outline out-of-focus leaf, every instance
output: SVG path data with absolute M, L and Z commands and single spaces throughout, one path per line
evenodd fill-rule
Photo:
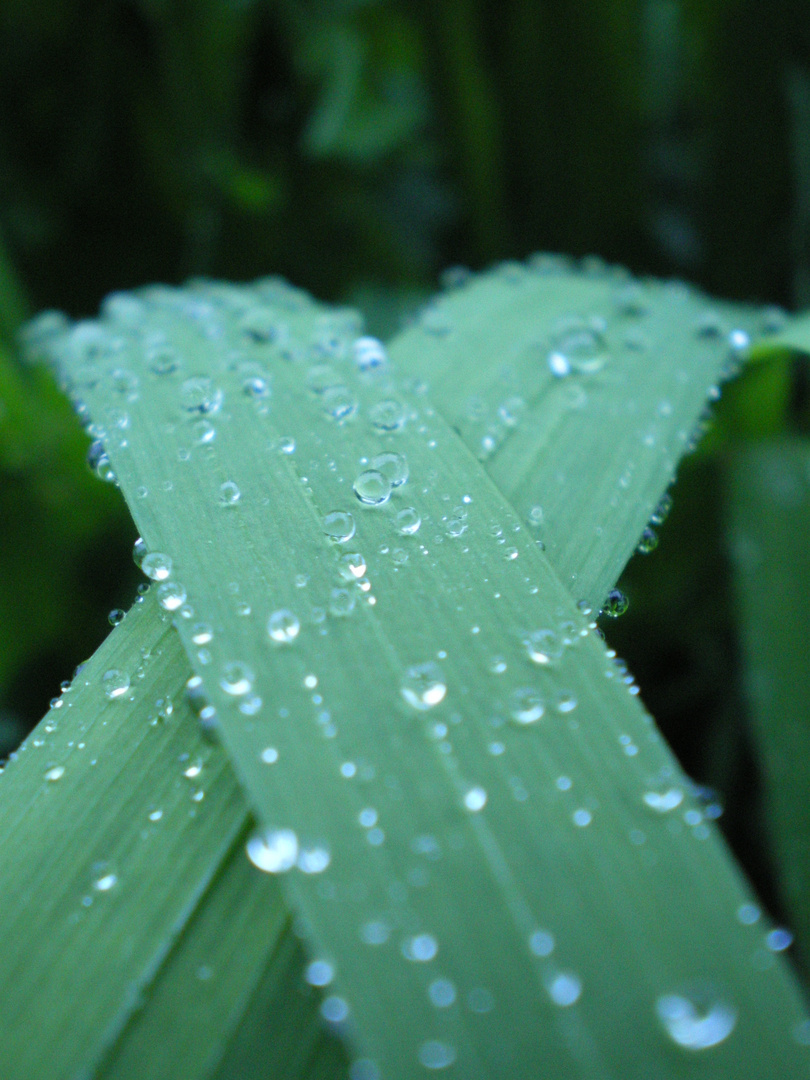
M 732 466 L 730 478 L 730 548 L 735 568 L 746 686 L 751 709 L 751 721 L 762 764 L 768 829 L 773 841 L 782 900 L 796 931 L 804 964 L 810 963 L 810 773 L 810 548 L 810 444 L 796 440 L 757 445 L 740 452 Z

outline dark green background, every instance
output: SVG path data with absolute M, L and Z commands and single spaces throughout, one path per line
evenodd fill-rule
M 111 290 L 202 274 L 241 280 L 279 272 L 323 299 L 356 302 L 367 312 L 372 332 L 390 334 L 451 265 L 483 266 L 543 249 L 622 262 L 635 272 L 685 277 L 724 297 L 797 307 L 810 303 L 810 7 L 800 2 L 677 0 L 319 0 L 5 0 L 0 3 L 0 612 L 0 755 L 10 752 L 72 671 L 105 635 L 109 608 L 130 605 L 138 581 L 130 557 L 133 529 L 116 490 L 93 479 L 84 465 L 86 439 L 46 375 L 22 367 L 12 344 L 19 320 L 46 306 L 88 316 Z M 607 631 L 638 677 L 644 698 L 693 777 L 720 790 L 726 830 L 777 916 L 773 871 L 761 833 L 758 768 L 748 731 L 724 537 L 723 463 L 736 441 L 769 432 L 807 430 L 807 372 L 794 360 L 787 399 L 769 409 L 750 393 L 744 425 L 729 404 L 712 442 L 686 462 L 674 491 L 675 507 L 656 555 L 635 558 L 625 578 L 631 611 Z

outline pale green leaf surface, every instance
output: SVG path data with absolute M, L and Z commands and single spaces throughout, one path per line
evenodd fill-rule
M 574 597 L 597 609 L 618 578 L 682 456 L 700 431 L 695 427 L 711 393 L 739 362 L 745 339 L 759 330 L 762 316 L 739 306 L 711 300 L 682 284 L 630 279 L 607 269 L 597 275 L 572 270 L 567 262 L 542 256 L 531 265 L 506 264 L 434 299 L 414 325 L 391 342 L 391 355 L 404 371 L 424 381 L 429 399 L 460 434 L 538 540 L 545 544 L 549 559 Z M 733 329 L 745 334 L 730 340 Z
M 810 699 L 810 546 L 810 447 L 805 440 L 757 445 L 740 454 L 732 466 L 730 492 L 730 545 L 735 569 L 747 691 L 753 729 L 763 766 L 767 820 L 777 858 L 782 898 L 790 915 L 805 962 L 810 960 Z
M 0 952 L 0 984 L 3 988 L 3 1037 L 0 1049 L 0 1073 L 9 1080 L 86 1075 L 116 1037 L 246 820 L 246 804 L 223 752 L 205 742 L 182 693 L 186 667 L 176 634 L 151 595 L 135 607 L 75 678 L 71 688 L 29 738 L 0 777 L 0 916 L 4 948 Z M 126 672 L 131 691 L 112 701 L 105 696 L 103 677 L 111 669 Z M 170 717 L 159 717 L 159 700 L 174 702 Z M 201 772 L 191 779 L 184 773 L 199 764 Z
M 78 392 L 107 434 L 107 447 L 149 547 L 169 552 L 195 612 L 214 626 L 214 640 L 203 659 L 183 619 L 177 629 L 221 713 L 223 739 L 265 825 L 294 829 L 303 849 L 328 845 L 332 861 L 322 874 L 289 873 L 284 886 L 304 916 L 314 951 L 332 958 L 352 1009 L 345 1034 L 377 1057 L 385 1077 L 411 1076 L 420 1062 L 453 1057 L 453 1072 L 466 1077 L 520 1075 L 541 1065 L 546 1076 L 645 1076 L 665 1058 L 671 1076 L 694 1075 L 691 1056 L 669 1039 L 654 1010 L 662 994 L 705 995 L 735 1021 L 733 1032 L 700 1060 L 701 1076 L 729 1076 L 754 1062 L 759 1076 L 806 1075 L 806 1053 L 789 1035 L 802 1009 L 787 970 L 774 958 L 757 971 L 762 932 L 736 923 L 734 913 L 747 894 L 721 843 L 686 793 L 671 817 L 645 805 L 644 792 L 685 788 L 684 779 L 638 703 L 616 679 L 600 642 L 589 634 L 571 599 L 512 510 L 424 398 L 399 394 L 410 420 L 397 435 L 384 437 L 368 422 L 374 404 L 397 390 L 382 373 L 358 377 L 348 361 L 336 357 L 334 369 L 359 405 L 358 418 L 341 426 L 323 415 L 325 396 L 304 390 L 313 355 L 351 332 L 293 293 L 270 284 L 253 293 L 200 288 L 196 294 L 145 292 L 143 317 L 176 348 L 184 369 L 156 378 L 143 365 L 140 345 L 130 337 L 93 361 L 73 340 L 61 350 Z M 369 591 L 357 590 L 351 617 L 333 615 L 340 554 L 322 535 L 321 516 L 334 508 L 353 511 L 358 533 L 349 545 L 367 558 Z M 412 478 L 384 508 L 363 508 L 350 486 L 364 458 L 388 447 L 407 454 Z M 212 375 L 226 402 L 209 416 L 217 437 L 201 449 L 180 406 L 181 382 L 190 375 Z M 406 666 L 439 660 L 448 695 L 424 715 L 398 693 Z M 557 662 L 533 666 L 520 639 L 542 626 L 571 641 Z M 508 722 L 513 692 L 524 687 L 543 695 L 548 716 L 533 727 Z M 264 632 L 267 615 L 282 607 L 296 612 L 303 626 L 293 645 L 274 647 Z M 262 304 L 284 344 L 256 343 L 237 306 Z M 247 663 L 255 677 L 244 695 L 227 695 L 218 681 L 231 661 Z M 455 983 L 458 1003 L 444 1010 L 432 1005 L 426 990 L 439 973 Z M 424 521 L 414 537 L 398 537 L 391 516 L 410 502 Z M 531 955 L 529 937 L 540 926 L 553 933 L 557 946 L 549 956 Z M 273 400 L 250 398 L 243 383 L 254 377 L 273 378 Z M 478 815 L 465 808 L 464 796 L 485 780 L 487 805 Z M 413 934 L 430 953 L 437 942 L 437 957 L 420 962 L 403 957 Z M 369 921 L 384 923 L 391 937 L 381 946 L 364 945 Z M 357 821 L 362 808 L 375 808 L 382 832 L 373 835 Z M 241 498 L 230 506 L 220 505 L 220 484 L 236 483 Z M 270 780 L 260 752 L 270 745 L 280 754 Z M 295 454 L 277 452 L 289 435 L 296 438 Z M 559 1000 L 581 985 L 582 993 L 567 1007 Z M 253 610 L 248 618 L 236 606 L 247 599 Z
M 799 315 L 791 317 L 786 324 L 775 337 L 769 340 L 769 344 L 777 347 L 781 346 L 806 353 L 810 353 L 810 313 L 805 312 Z

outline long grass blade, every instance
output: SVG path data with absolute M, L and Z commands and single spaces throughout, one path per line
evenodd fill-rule
M 195 293 L 144 293 L 137 318 L 158 346 L 101 331 L 92 356 L 74 336 L 59 350 L 77 391 L 90 406 L 147 543 L 155 576 L 174 564 L 166 585 L 214 629 L 210 647 L 201 652 L 188 620 L 178 620 L 178 632 L 221 715 L 222 738 L 268 830 L 249 850 L 265 869 L 292 870 L 283 883 L 300 911 L 314 952 L 337 967 L 337 992 L 324 1001 L 324 1013 L 393 1077 L 454 1065 L 465 1076 L 521 1075 L 536 1069 L 539 1039 L 545 1075 L 613 1076 L 655 1067 L 662 1054 L 704 1050 L 701 1076 L 724 1076 L 755 1061 L 759 1076 L 806 1069 L 804 1052 L 788 1032 L 802 1014 L 788 972 L 778 963 L 752 977 L 748 953 L 759 944 L 733 914 L 747 898 L 733 866 L 636 700 L 620 685 L 602 647 L 516 515 L 426 401 L 339 356 L 357 331 L 271 283 L 243 292 L 200 287 Z M 328 538 L 348 540 L 348 520 L 352 512 L 369 577 L 353 591 L 337 581 L 359 564 Z M 411 480 L 385 499 L 385 472 L 403 468 L 398 453 L 410 462 Z M 394 435 L 376 421 L 391 414 L 396 392 L 406 423 Z M 156 373 L 147 354 L 156 346 L 178 361 Z M 415 511 L 423 526 L 405 539 Z M 265 757 L 277 756 L 270 781 Z M 265 401 L 270 379 L 277 404 Z M 190 450 L 195 436 L 209 449 Z

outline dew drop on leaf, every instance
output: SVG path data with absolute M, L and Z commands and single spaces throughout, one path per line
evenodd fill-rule
M 708 991 L 696 993 L 665 994 L 658 997 L 655 1003 L 655 1011 L 667 1034 L 679 1046 L 688 1050 L 704 1050 L 720 1044 L 731 1034 L 736 1025 L 737 1012 L 728 1002 Z
M 432 661 L 408 667 L 404 674 L 400 689 L 402 696 L 408 704 L 419 711 L 427 711 L 440 703 L 445 697 L 447 688 L 443 674 L 438 664 Z
M 287 872 L 295 866 L 299 851 L 299 845 L 296 833 L 289 829 L 273 829 L 255 833 L 247 842 L 246 852 L 253 865 L 264 872 L 276 874 Z
M 367 469 L 358 475 L 353 484 L 353 489 L 358 500 L 365 505 L 378 506 L 385 504 L 389 499 L 392 488 L 391 480 L 378 469 Z
M 267 624 L 267 631 L 271 641 L 280 644 L 290 644 L 298 637 L 300 630 L 300 622 L 296 615 L 287 609 L 278 609 L 269 616 Z
M 349 512 L 334 510 L 325 515 L 323 521 L 323 529 L 325 534 L 337 543 L 345 543 L 354 536 L 356 528 L 354 518 Z

